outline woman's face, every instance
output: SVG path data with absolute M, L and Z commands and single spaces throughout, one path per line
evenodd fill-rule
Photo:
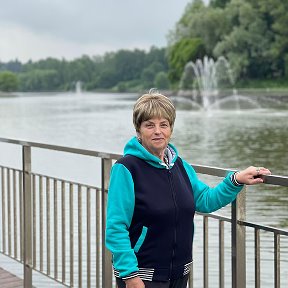
M 137 134 L 140 139 L 142 144 L 149 152 L 163 160 L 164 152 L 170 140 L 171 134 L 172 134 L 172 130 L 168 120 L 164 118 L 153 118 L 146 121 L 142 121 L 139 132 Z

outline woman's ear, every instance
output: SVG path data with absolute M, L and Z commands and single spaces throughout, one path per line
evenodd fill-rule
M 140 142 L 138 143 L 141 143 L 141 139 L 140 134 L 139 132 L 136 132 L 136 136 L 138 141 Z

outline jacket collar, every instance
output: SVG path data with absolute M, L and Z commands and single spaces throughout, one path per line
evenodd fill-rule
M 152 154 L 140 144 L 136 137 L 134 137 L 128 141 L 124 148 L 124 155 L 132 155 L 144 160 L 151 165 L 158 168 L 165 168 L 169 169 L 172 168 L 178 156 L 178 152 L 175 146 L 169 143 L 165 151 L 165 156 L 167 160 L 167 164 L 164 162 L 159 158 Z

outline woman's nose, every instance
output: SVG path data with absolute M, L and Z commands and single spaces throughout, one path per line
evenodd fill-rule
M 155 125 L 155 131 L 154 129 L 155 134 L 160 134 L 161 132 L 160 126 Z

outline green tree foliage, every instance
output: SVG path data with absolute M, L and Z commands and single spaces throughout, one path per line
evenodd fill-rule
M 287 15 L 288 7 L 288 2 L 280 0 L 266 0 L 261 1 L 259 0 L 258 3 L 260 11 L 264 15 L 267 25 L 273 34 L 273 40 L 270 44 L 270 49 L 269 53 L 274 60 L 273 63 L 273 67 L 274 71 L 278 71 L 282 75 L 287 75 L 285 71 L 288 71 L 287 61 L 286 61 L 288 54 L 288 13 Z
M 168 62 L 170 67 L 169 74 L 169 78 L 173 84 L 180 80 L 185 66 L 187 62 L 196 60 L 198 58 L 202 58 L 205 54 L 205 49 L 202 42 L 201 38 L 184 38 L 169 48 L 168 57 Z
M 147 89 L 152 87 L 157 73 L 162 71 L 167 73 L 168 69 L 168 65 L 166 57 L 166 48 L 161 48 L 151 47 L 150 51 L 147 52 L 143 50 L 136 49 L 132 51 L 128 50 L 120 50 L 116 52 L 111 52 L 104 55 L 91 57 L 84 55 L 80 58 L 71 61 L 49 58 L 34 62 L 29 60 L 25 65 L 17 61 L 11 61 L 7 63 L 0 63 L 0 71 L 7 70 L 13 71 L 17 74 L 20 81 L 19 91 L 39 91 L 74 90 L 76 81 L 81 81 L 83 88 L 88 90 L 99 89 L 113 89 L 117 91 L 123 91 L 143 88 Z M 141 84 L 140 80 L 144 81 Z
M 232 1 L 230 0 L 211 0 L 210 2 L 210 6 L 213 7 L 217 7 L 224 8 L 227 4 L 228 3 Z
M 0 71 L 8 71 L 16 73 L 18 73 L 22 72 L 22 70 L 23 66 L 21 62 L 17 60 L 12 60 L 14 61 L 10 61 L 6 63 L 1 63 L 0 61 Z
M 53 87 L 58 87 L 60 86 L 58 74 L 56 70 L 44 70 L 36 69 L 20 74 L 19 76 L 20 86 L 22 91 L 52 91 L 56 88 Z
M 157 73 L 157 74 L 154 81 L 154 86 L 158 88 L 159 89 L 169 89 L 170 85 L 170 83 L 168 78 L 168 74 L 162 71 L 162 72 Z
M 163 65 L 159 62 L 152 62 L 151 64 L 142 70 L 141 76 L 141 80 L 142 84 L 145 89 L 148 89 L 154 86 L 154 81 L 156 77 L 156 76 L 159 72 L 164 71 L 164 69 Z
M 9 92 L 16 91 L 18 86 L 18 81 L 17 76 L 13 73 L 9 71 L 3 71 L 5 72 L 0 72 L 0 91 L 7 92 Z
M 195 39 L 193 38 L 201 39 L 203 45 L 206 53 L 208 56 L 212 56 L 214 47 L 221 38 L 226 32 L 229 28 L 227 19 L 223 9 L 218 7 L 214 8 L 210 6 L 205 6 L 201 0 L 195 0 L 188 5 L 185 10 L 183 15 L 179 21 L 176 25 L 175 29 L 170 35 L 168 48 L 172 46 L 176 43 L 183 39 Z M 169 54 L 169 48 L 168 51 Z
M 214 55 L 217 56 L 224 55 L 230 60 L 235 76 L 252 78 L 263 77 L 270 74 L 273 60 L 269 47 L 273 39 L 273 34 L 269 30 L 265 19 L 258 9 L 252 6 L 252 4 L 241 0 L 233 0 L 230 4 L 226 6 L 225 10 L 229 17 L 230 23 L 235 23 L 231 27 L 231 31 L 225 36 L 223 40 L 218 42 L 214 50 Z
M 210 5 L 206 5 L 200 0 L 193 0 L 187 7 L 170 36 L 169 43 L 169 48 L 178 42 L 184 39 L 193 39 L 196 37 L 201 39 L 208 56 L 216 58 L 223 54 L 230 62 L 236 76 L 240 78 L 253 79 L 259 79 L 275 77 L 282 77 L 287 74 L 288 69 L 287 64 L 288 46 L 288 2 L 279 0 L 216 0 L 210 1 Z M 168 49 L 169 54 L 172 49 Z

